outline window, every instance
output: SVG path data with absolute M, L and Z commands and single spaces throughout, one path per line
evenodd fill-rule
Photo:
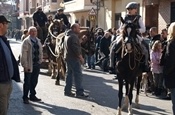
M 52 2 L 57 2 L 57 0 L 52 0 Z
M 118 28 L 120 27 L 120 21 L 121 13 L 116 13 L 115 16 L 115 27 Z
M 72 1 L 74 0 L 64 0 L 64 2 L 67 2 Z
M 171 5 L 171 22 L 174 22 L 175 20 L 175 14 L 174 16 L 175 8 L 175 2 L 172 2 Z

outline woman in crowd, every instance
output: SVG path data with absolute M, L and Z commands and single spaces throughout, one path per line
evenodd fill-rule
M 167 43 L 165 57 L 164 56 L 165 61 L 163 71 L 165 82 L 166 87 L 170 89 L 171 94 L 172 104 L 173 114 L 175 115 L 175 22 L 173 22 L 172 24 L 171 22 L 169 29 L 168 27 L 168 32 Z
M 161 94 L 161 90 L 163 87 L 163 72 L 162 68 L 163 69 L 161 65 L 160 67 L 160 58 L 162 54 L 161 51 L 162 53 L 162 45 L 160 41 L 158 39 L 153 45 L 152 49 L 150 53 L 151 65 L 151 69 L 154 81 L 154 87 L 155 85 L 154 94 L 157 96 Z

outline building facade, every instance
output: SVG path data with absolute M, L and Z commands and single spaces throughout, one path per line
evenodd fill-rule
M 118 28 L 120 26 L 120 22 L 119 18 L 122 16 L 123 18 L 126 14 L 126 11 L 125 6 L 130 2 L 134 1 L 138 3 L 139 3 L 139 7 L 138 12 L 141 15 L 147 29 L 148 29 L 153 26 L 158 27 L 159 33 L 164 27 L 165 29 L 166 25 L 174 21 L 175 21 L 175 14 L 174 16 L 175 8 L 175 0 L 35 0 L 37 1 L 31 0 L 19 0 L 20 4 L 19 16 L 22 20 L 22 28 L 28 28 L 33 23 L 31 18 L 33 13 L 36 9 L 37 6 L 42 5 L 43 11 L 48 15 L 54 15 L 56 12 L 58 8 L 63 7 L 65 8 L 65 13 L 68 17 L 70 23 L 78 23 L 82 26 L 88 27 L 92 26 L 92 23 L 89 16 L 91 9 L 94 8 L 95 10 L 96 15 L 95 20 L 95 25 L 102 28 L 107 29 L 114 27 Z

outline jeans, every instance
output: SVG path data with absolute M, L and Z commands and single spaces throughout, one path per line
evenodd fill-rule
M 87 56 L 88 67 L 91 68 L 93 68 L 94 70 L 95 66 L 95 56 L 93 55 L 91 56 Z
M 30 98 L 34 98 L 36 94 L 36 90 L 35 89 L 38 82 L 38 78 L 40 70 L 40 65 L 39 64 L 34 66 L 33 67 L 33 72 L 32 73 L 26 72 L 24 72 L 24 77 L 23 92 L 23 99 L 27 99 L 28 98 L 28 94 L 30 90 Z
M 10 83 L 0 83 L 0 115 L 7 115 L 8 106 L 11 92 L 12 92 L 12 82 L 8 82 Z
M 155 87 L 160 88 L 162 89 L 163 87 L 163 73 L 153 73 L 154 83 Z
M 80 61 L 77 59 L 68 59 L 70 60 L 66 60 L 67 64 L 67 70 L 66 85 L 64 90 L 65 92 L 65 94 L 70 94 L 71 92 L 73 80 L 74 77 L 74 79 L 76 90 L 76 95 L 82 95 L 84 91 L 83 87 L 82 86 L 82 77 L 83 77 L 81 65 Z
M 172 105 L 173 115 L 175 115 L 175 88 L 171 88 L 170 90 L 171 94 Z

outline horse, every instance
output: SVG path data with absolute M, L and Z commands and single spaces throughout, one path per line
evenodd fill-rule
M 44 49 L 43 51 L 49 61 L 48 68 L 48 73 L 51 73 L 51 78 L 54 79 L 56 78 L 56 75 L 54 70 L 55 70 L 57 65 L 56 63 L 56 59 L 57 55 L 56 57 L 55 55 L 56 39 L 61 32 L 62 34 L 64 30 L 63 29 L 63 20 L 56 20 L 56 19 L 52 21 L 51 22 L 48 27 L 48 32 L 49 32 L 47 37 L 45 41 L 44 42 L 44 46 L 46 46 L 42 49 Z
M 55 61 L 56 62 L 52 62 L 52 63 L 54 67 L 52 69 L 52 78 L 56 78 L 55 86 L 56 85 L 60 85 L 60 79 L 63 78 L 61 79 L 65 80 L 66 66 L 65 60 L 64 57 L 64 43 L 65 33 L 63 32 L 61 33 L 57 36 L 53 37 L 56 38 L 54 42 L 55 44 L 55 48 L 54 53 L 52 49 L 51 50 L 53 57 L 54 55 Z M 91 38 L 90 36 L 92 35 L 90 31 L 87 29 L 81 29 L 81 30 L 78 36 L 80 38 L 82 38 L 83 35 L 86 35 L 88 38 L 88 40 L 86 40 L 82 43 L 84 44 L 91 43 L 89 38 Z M 88 48 L 84 47 L 81 48 L 88 51 L 91 51 L 91 48 L 92 44 L 87 45 L 89 46 Z M 56 69 L 57 67 L 57 71 L 56 73 Z M 50 31 L 50 28 L 49 29 Z
M 122 91 L 124 83 L 125 81 L 126 89 L 126 98 L 128 98 L 129 102 L 128 111 L 128 115 L 131 115 L 132 113 L 132 102 L 133 94 L 132 94 L 134 83 L 136 79 L 136 76 L 140 75 L 140 74 L 142 71 L 141 65 L 142 66 L 145 59 L 145 57 L 143 53 L 141 52 L 143 51 L 139 42 L 138 35 L 137 26 L 136 28 L 136 23 L 138 20 L 137 16 L 133 21 L 129 21 L 127 22 L 122 18 L 121 17 L 121 22 L 123 23 L 122 27 L 122 31 L 120 37 L 121 37 L 120 40 L 119 44 L 121 45 L 118 52 L 121 55 L 117 57 L 116 66 L 116 73 L 118 77 L 119 88 L 118 99 L 119 97 L 118 110 L 118 115 L 121 115 L 122 107 L 121 108 L 123 93 L 123 91 Z

